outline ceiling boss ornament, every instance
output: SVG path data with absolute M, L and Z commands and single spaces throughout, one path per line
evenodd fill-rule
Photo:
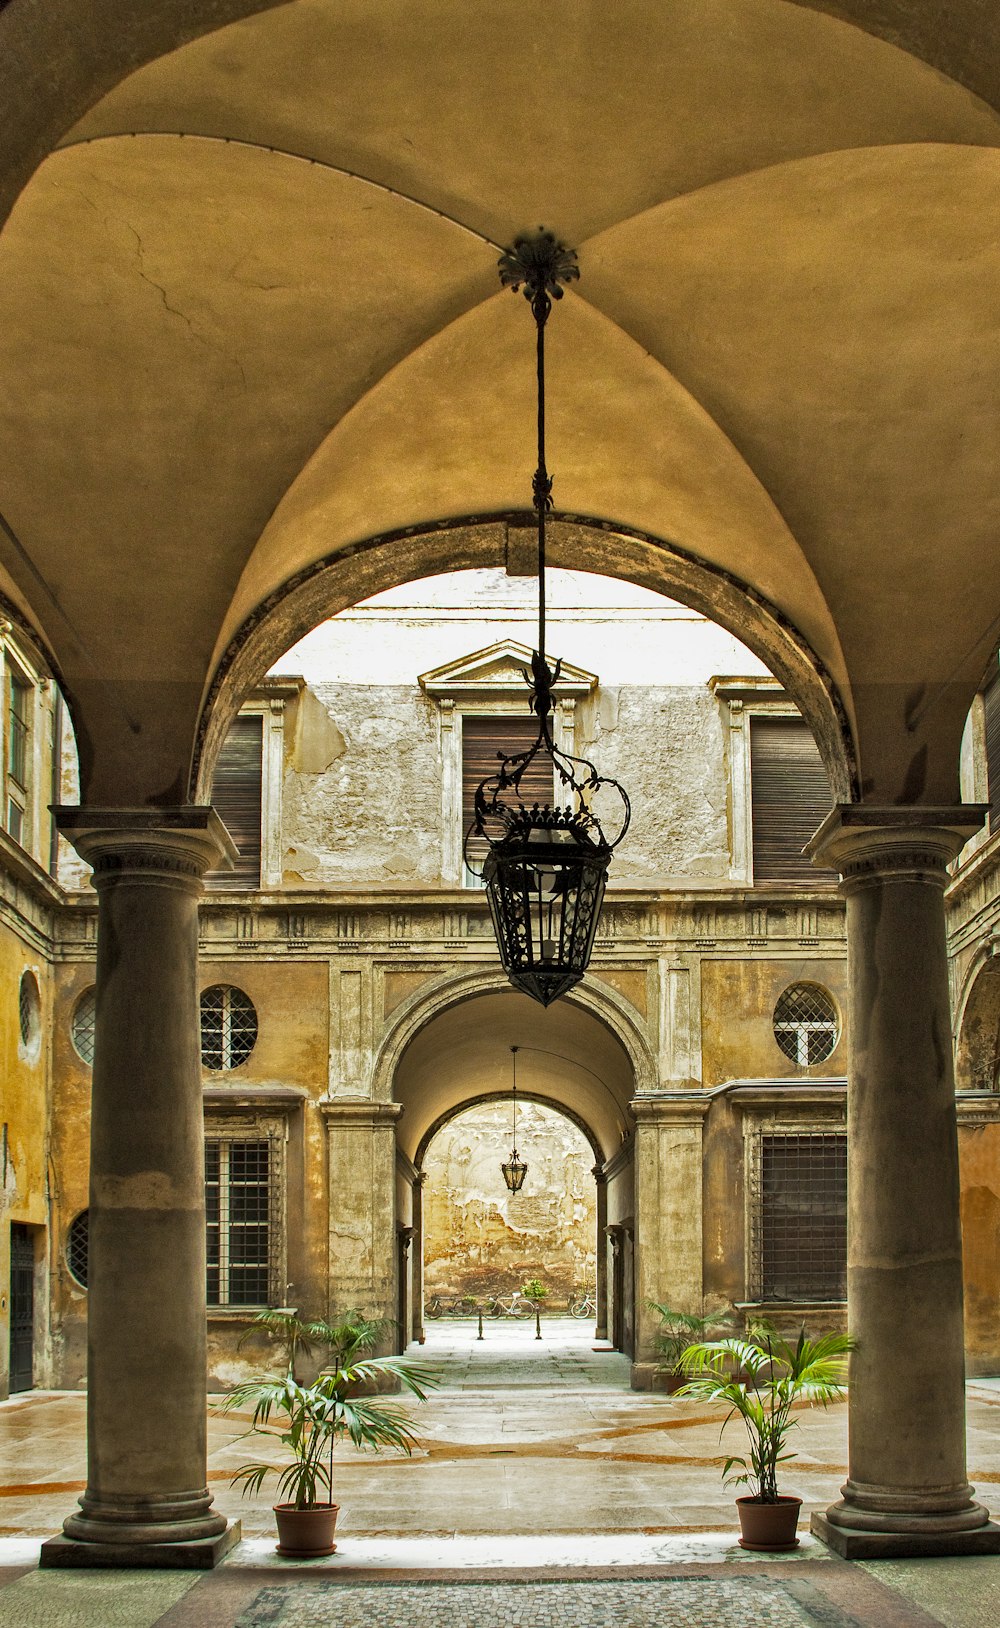
M 539 602 L 537 647 L 531 659 L 528 706 L 538 719 L 538 737 L 527 751 L 507 756 L 498 753 L 498 768 L 476 788 L 473 820 L 466 835 L 466 862 L 470 837 L 484 838 L 488 849 L 482 873 L 503 966 L 513 986 L 547 1006 L 582 979 L 591 955 L 612 852 L 626 834 L 631 816 L 629 797 L 617 781 L 601 776 L 592 762 L 557 748 L 552 734 L 553 692 L 561 671 L 560 660 L 550 669 L 545 650 L 545 525 L 552 502 L 552 480 L 546 468 L 544 335 L 553 300 L 562 299 L 563 285 L 579 279 L 576 254 L 541 226 L 535 234 L 520 236 L 498 261 L 501 285 L 524 293 L 536 322 L 537 420 L 537 464 L 531 489 L 537 519 Z M 527 804 L 519 789 L 527 769 L 539 761 L 552 764 L 552 802 Z M 597 812 L 610 802 L 615 834 L 608 838 Z

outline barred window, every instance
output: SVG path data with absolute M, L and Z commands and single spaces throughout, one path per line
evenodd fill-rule
M 778 1046 L 791 1061 L 803 1067 L 825 1061 L 835 1049 L 839 1036 L 839 1026 L 836 1008 L 830 995 L 820 985 L 797 983 L 788 987 L 777 1000 L 773 1016 L 773 1032 Z
M 207 1245 L 207 1301 L 211 1306 L 267 1306 L 271 1282 L 273 1247 L 276 1243 L 273 1188 L 276 1174 L 273 1143 L 266 1138 L 208 1137 L 205 1149 Z
M 829 1133 L 797 1134 L 765 1134 L 761 1140 L 759 1297 L 766 1301 L 840 1301 L 846 1297 L 847 1136 Z
M 20 980 L 18 995 L 18 1013 L 20 1038 L 22 1047 L 30 1059 L 34 1060 L 40 1052 L 41 1036 L 41 1010 L 39 988 L 34 974 L 26 969 Z
M 74 1048 L 82 1060 L 88 1065 L 93 1066 L 95 1045 L 96 995 L 95 987 L 91 987 L 80 996 L 72 1015 L 71 1024 L 71 1037 Z
M 235 1069 L 248 1059 L 256 1042 L 258 1033 L 258 1017 L 253 1003 L 244 992 L 232 986 L 216 985 L 203 990 L 200 997 L 201 1017 L 201 1050 L 203 1066 L 213 1072 Z
M 66 1245 L 66 1262 L 70 1275 L 79 1286 L 86 1289 L 88 1285 L 89 1247 L 89 1210 L 84 1210 L 77 1215 L 68 1229 Z

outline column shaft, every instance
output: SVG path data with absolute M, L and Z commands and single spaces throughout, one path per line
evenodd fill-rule
M 849 1478 L 841 1501 L 813 1523 L 819 1534 L 848 1556 L 957 1552 L 965 1547 L 992 1548 L 1000 1534 L 974 1499 L 966 1477 L 962 1267 L 957 1145 L 943 893 L 947 862 L 957 853 L 976 810 L 867 810 L 863 807 L 837 810 L 813 840 L 813 851 L 841 869 L 847 901 L 851 1056 L 848 1101 L 848 1286 L 850 1326 L 858 1344 L 851 1361 Z
M 212 1510 L 206 1475 L 206 1350 L 204 1173 L 197 970 L 197 907 L 203 870 L 231 845 L 212 810 L 185 810 L 186 821 L 168 829 L 163 813 L 64 811 L 78 818 L 63 825 L 93 867 L 99 902 L 91 1140 L 88 1323 L 88 1480 L 79 1513 L 66 1518 L 66 1538 L 46 1544 L 43 1565 L 211 1565 L 235 1538 L 224 1517 Z M 163 1560 L 162 1545 L 170 1545 L 174 1559 Z

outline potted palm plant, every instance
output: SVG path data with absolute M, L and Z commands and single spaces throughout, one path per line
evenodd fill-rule
M 663 1359 L 656 1367 L 657 1389 L 675 1393 L 683 1384 L 686 1376 L 681 1366 L 681 1358 L 685 1350 L 699 1337 L 703 1339 L 713 1325 L 717 1328 L 721 1319 L 677 1310 L 661 1303 L 647 1301 L 648 1308 L 659 1315 L 661 1321 L 657 1340 Z
M 372 1394 L 387 1383 L 399 1383 L 421 1401 L 436 1381 L 427 1369 L 396 1358 L 368 1356 L 386 1325 L 385 1319 L 369 1319 L 356 1312 L 346 1312 L 338 1323 L 302 1322 L 292 1312 L 261 1312 L 255 1325 L 276 1334 L 287 1356 L 285 1373 L 262 1375 L 238 1384 L 226 1399 L 226 1411 L 252 1406 L 254 1410 L 249 1435 L 278 1439 L 291 1455 L 284 1464 L 260 1461 L 243 1465 L 232 1474 L 230 1482 L 248 1496 L 258 1493 L 267 1475 L 276 1474 L 279 1500 L 274 1506 L 279 1538 L 277 1553 L 296 1558 L 311 1558 L 335 1552 L 334 1533 L 340 1506 L 333 1499 L 334 1449 L 337 1441 L 346 1437 L 358 1448 L 395 1448 L 410 1454 L 417 1440 L 401 1407 Z M 297 1354 L 308 1354 L 318 1345 L 325 1346 L 330 1360 L 311 1384 L 301 1384 L 293 1372 Z
M 754 1326 L 744 1337 L 691 1344 L 682 1353 L 678 1364 L 689 1379 L 677 1395 L 729 1405 L 719 1437 L 734 1416 L 742 1418 L 749 1440 L 749 1456 L 729 1455 L 723 1469 L 724 1484 L 748 1485 L 750 1491 L 736 1499 L 741 1529 L 740 1545 L 746 1549 L 772 1551 L 797 1547 L 796 1527 L 802 1499 L 777 1491 L 778 1466 L 797 1455 L 785 1450 L 789 1433 L 798 1424 L 791 1412 L 796 1403 L 808 1402 L 825 1407 L 846 1391 L 845 1360 L 854 1343 L 849 1335 L 833 1332 L 811 1340 L 802 1329 L 794 1346 L 767 1324 Z

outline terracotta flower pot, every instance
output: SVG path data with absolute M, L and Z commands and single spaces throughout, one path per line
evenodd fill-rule
M 273 1506 L 278 1529 L 277 1554 L 293 1558 L 313 1558 L 332 1554 L 337 1549 L 333 1539 L 339 1508 L 337 1504 L 318 1504 L 298 1510 L 293 1504 L 286 1503 Z
M 799 1543 L 796 1530 L 802 1500 L 794 1496 L 780 1494 L 776 1502 L 763 1502 L 750 1496 L 739 1497 L 736 1501 L 741 1529 L 740 1545 L 748 1550 L 775 1551 L 794 1549 Z

